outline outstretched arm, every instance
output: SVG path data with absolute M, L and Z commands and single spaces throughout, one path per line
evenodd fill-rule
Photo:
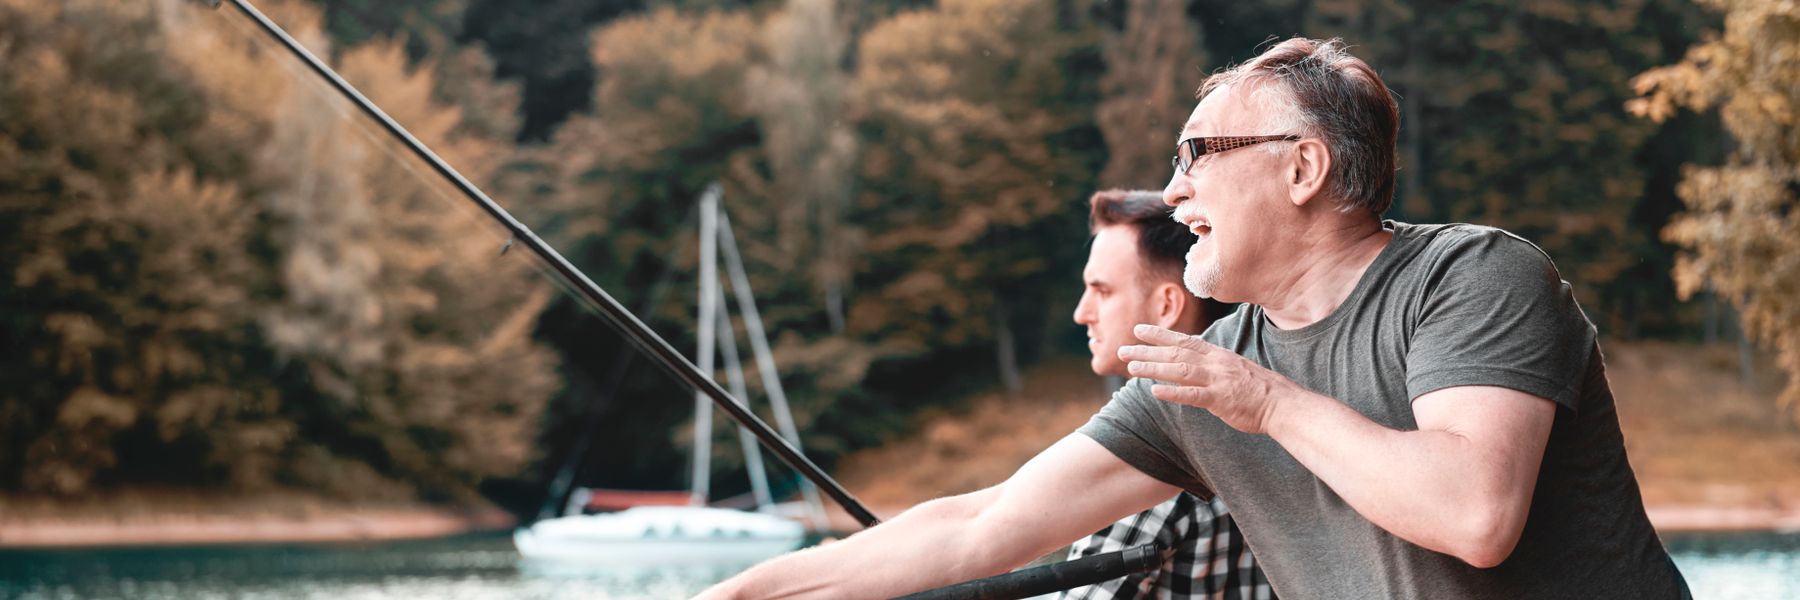
M 700 598 L 886 598 L 1005 572 L 1096 530 L 1125 515 L 1144 510 L 1173 495 L 1178 489 L 1133 469 L 1093 440 L 1073 433 L 1036 456 L 1004 483 L 981 491 L 925 502 L 882 524 L 829 545 L 803 550 L 768 561 L 704 592 Z

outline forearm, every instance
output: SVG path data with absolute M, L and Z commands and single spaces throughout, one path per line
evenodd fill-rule
M 706 592 L 704 598 L 884 598 L 1005 572 L 1125 515 L 1150 507 L 1178 490 L 1132 469 L 1091 439 L 1071 434 L 1038 455 L 1002 484 L 982 491 L 924 503 L 888 522 L 833 544 L 792 554 L 762 564 Z
M 1282 400 L 1269 425 L 1269 434 L 1360 514 L 1394 535 L 1425 548 L 1452 555 L 1481 568 L 1495 565 L 1509 554 L 1522 529 L 1535 479 L 1535 462 L 1528 471 L 1510 467 L 1504 455 L 1453 430 L 1398 431 L 1376 423 L 1335 399 L 1304 391 Z
M 991 490 L 926 502 L 883 524 L 828 545 L 807 549 L 770 560 L 707 591 L 702 598 L 886 598 L 1003 572 L 1031 557 L 1011 561 L 1008 553 L 980 548 L 984 536 L 975 524 Z

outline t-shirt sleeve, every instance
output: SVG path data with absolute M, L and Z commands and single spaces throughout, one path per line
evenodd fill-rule
M 1595 341 L 1596 331 L 1577 305 L 1570 285 L 1562 279 L 1550 259 L 1535 245 L 1495 228 L 1444 234 L 1458 236 L 1440 242 L 1443 249 L 1430 268 L 1407 353 L 1407 386 L 1410 399 L 1444 388 L 1473 385 L 1504 387 L 1548 399 L 1572 410 L 1577 409 L 1581 382 Z
M 1169 430 L 1172 420 L 1164 412 L 1167 405 L 1150 394 L 1148 379 L 1132 379 L 1115 393 L 1110 401 L 1077 432 L 1095 441 L 1129 465 L 1152 477 L 1204 497 L 1210 497 L 1209 487 L 1204 484 L 1186 456 L 1174 442 Z

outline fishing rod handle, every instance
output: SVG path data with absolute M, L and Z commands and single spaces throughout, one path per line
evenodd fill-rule
M 960 583 L 899 597 L 900 600 L 945 600 L 958 599 L 1009 600 L 1025 598 L 1099 583 L 1131 574 L 1150 570 L 1166 563 L 1171 556 L 1173 548 L 1162 548 L 1152 544 L 1067 561 L 1054 563 Z

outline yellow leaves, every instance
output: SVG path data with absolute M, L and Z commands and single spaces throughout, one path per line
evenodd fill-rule
M 697 97 L 683 93 L 709 86 L 736 87 L 758 45 L 754 20 L 744 13 L 711 11 L 701 14 L 687 14 L 665 7 L 642 16 L 625 18 L 611 23 L 594 34 L 593 57 L 596 67 L 609 75 L 599 88 L 597 101 L 604 103 L 609 98 L 630 93 L 629 101 L 640 109 L 673 109 L 674 105 L 666 103 L 675 99 Z
M 628 74 L 652 65 L 666 66 L 673 79 L 696 79 L 725 70 L 737 70 L 745 61 L 744 51 L 756 44 L 754 23 L 749 15 L 737 12 L 710 11 L 698 14 L 684 13 L 664 6 L 643 16 L 625 18 L 610 24 L 594 34 L 594 63 L 603 70 L 610 68 L 627 69 Z
M 258 385 L 198 385 L 177 390 L 169 394 L 154 408 L 152 416 L 160 438 L 165 441 L 173 441 L 185 434 L 216 432 L 235 437 L 239 433 L 237 425 L 246 421 L 263 423 L 254 427 L 260 431 L 247 436 L 255 441 L 248 446 L 269 450 L 279 449 L 266 445 L 273 442 L 278 431 L 292 436 L 293 428 L 290 423 L 266 421 L 276 415 L 280 407 L 279 399 L 274 391 Z M 232 449 L 249 449 L 236 446 Z
M 1647 72 L 1632 79 L 1632 89 L 1639 97 L 1628 100 L 1625 105 L 1628 112 L 1660 123 L 1673 116 L 1679 109 L 1670 91 L 1666 88 L 1663 79 L 1667 77 L 1668 66 Z
M 494 166 L 482 147 L 466 145 L 474 140 L 452 134 L 462 122 L 461 109 L 440 102 L 433 96 L 437 81 L 433 64 L 428 63 L 410 69 L 403 44 L 394 40 L 378 39 L 349 49 L 341 55 L 337 68 L 342 76 L 361 91 L 416 137 L 455 166 L 467 176 L 479 179 Z M 372 139 L 367 142 L 381 146 L 394 143 L 385 139 Z M 427 182 L 413 181 L 414 185 Z
M 183 0 L 35 2 L 0 0 L 0 57 L 9 68 L 0 86 L 0 241 L 0 281 L 15 290 L 3 296 L 26 355 L 0 373 L 2 387 L 26 396 L 27 415 L 0 423 L 0 475 L 34 490 L 73 494 L 115 470 L 157 464 L 146 448 L 244 486 L 266 485 L 277 476 L 328 486 L 346 472 L 362 483 L 395 476 L 457 487 L 475 476 L 513 470 L 530 454 L 530 426 L 557 385 L 554 357 L 531 339 L 531 327 L 549 300 L 520 255 L 495 261 L 491 234 L 432 178 L 233 12 L 202 10 Z M 436 64 L 410 65 L 398 44 L 381 41 L 345 51 L 340 66 L 400 120 L 477 178 L 511 146 L 506 118 L 467 126 L 463 106 L 436 100 Z M 329 57 L 313 3 L 267 0 L 260 7 L 323 56 Z M 307 444 L 340 445 L 348 440 L 365 459 L 369 446 L 404 460 L 409 471 L 379 473 Z M 280 414 L 339 428 L 298 440 L 296 425 Z M 448 465 L 432 460 L 432 449 L 459 446 L 466 460 Z M 333 463 L 309 472 L 290 457 L 318 455 Z M 163 445 L 118 432 L 154 426 Z M 482 70 L 480 56 L 461 54 L 458 69 Z M 463 81 L 462 88 L 493 91 L 478 81 Z M 503 90 L 482 101 L 504 104 Z
M 487 334 L 486 339 L 477 346 L 476 355 L 492 359 L 504 352 L 517 351 L 531 344 L 532 331 L 537 325 L 538 317 L 553 298 L 551 287 L 541 283 L 533 286 L 530 294 L 495 327 Z
M 170 7 L 158 12 L 161 27 L 180 34 L 167 36 L 163 50 L 172 63 L 179 65 L 208 103 L 205 118 L 227 135 L 246 139 L 260 131 L 254 115 L 279 104 L 281 99 L 293 91 L 290 82 L 290 70 L 275 62 L 283 58 L 276 49 L 249 36 L 239 16 L 223 11 L 181 10 L 188 7 Z M 282 22 L 290 32 L 303 38 L 318 38 L 316 13 L 296 14 Z
M 1725 167 L 1688 167 L 1677 190 L 1689 211 L 1676 217 L 1663 232 L 1664 239 L 1684 248 L 1673 275 L 1684 298 L 1706 288 L 1737 303 L 1747 332 L 1773 345 L 1791 380 L 1781 399 L 1784 406 L 1800 406 L 1800 251 L 1800 197 L 1793 191 L 1800 182 L 1800 137 L 1794 134 L 1796 103 L 1800 103 L 1800 3 L 1790 1 L 1720 0 L 1711 3 L 1726 12 L 1724 34 L 1691 50 L 1682 63 L 1645 72 L 1632 82 L 1639 97 L 1627 106 L 1635 114 L 1662 121 L 1683 108 L 1699 111 L 1718 105 L 1727 130 L 1738 143 L 1737 151 Z
M 129 400 L 106 393 L 92 386 L 83 386 L 73 391 L 63 402 L 57 416 L 58 423 L 69 428 L 82 428 L 92 425 L 112 429 L 121 429 L 133 424 L 137 415 L 137 409 Z
M 151 319 L 174 319 L 180 327 L 201 331 L 217 331 L 238 320 L 232 314 L 247 297 L 244 286 L 253 277 L 250 258 L 244 256 L 255 214 L 232 184 L 200 181 L 191 170 L 134 173 L 125 194 L 112 203 L 109 218 L 145 232 L 145 239 L 119 241 L 140 246 L 142 253 L 137 276 L 169 300 L 175 314 L 163 314 Z
M 55 362 L 56 371 L 63 374 L 76 374 L 89 370 L 91 363 L 91 352 L 105 343 L 108 337 L 105 331 L 95 323 L 90 315 L 82 313 L 58 312 L 45 317 L 43 325 L 46 330 L 60 339 Z
M 1097 187 L 1144 188 L 1168 178 L 1167 156 L 1175 140 L 1174 134 L 1194 105 L 1192 94 L 1205 64 L 1193 24 L 1185 15 L 1186 3 L 1167 0 L 1134 0 L 1127 5 L 1125 30 L 1106 33 L 1100 45 L 1107 69 L 1100 83 L 1105 97 L 1095 106 L 1095 122 L 1105 139 L 1108 157 Z

